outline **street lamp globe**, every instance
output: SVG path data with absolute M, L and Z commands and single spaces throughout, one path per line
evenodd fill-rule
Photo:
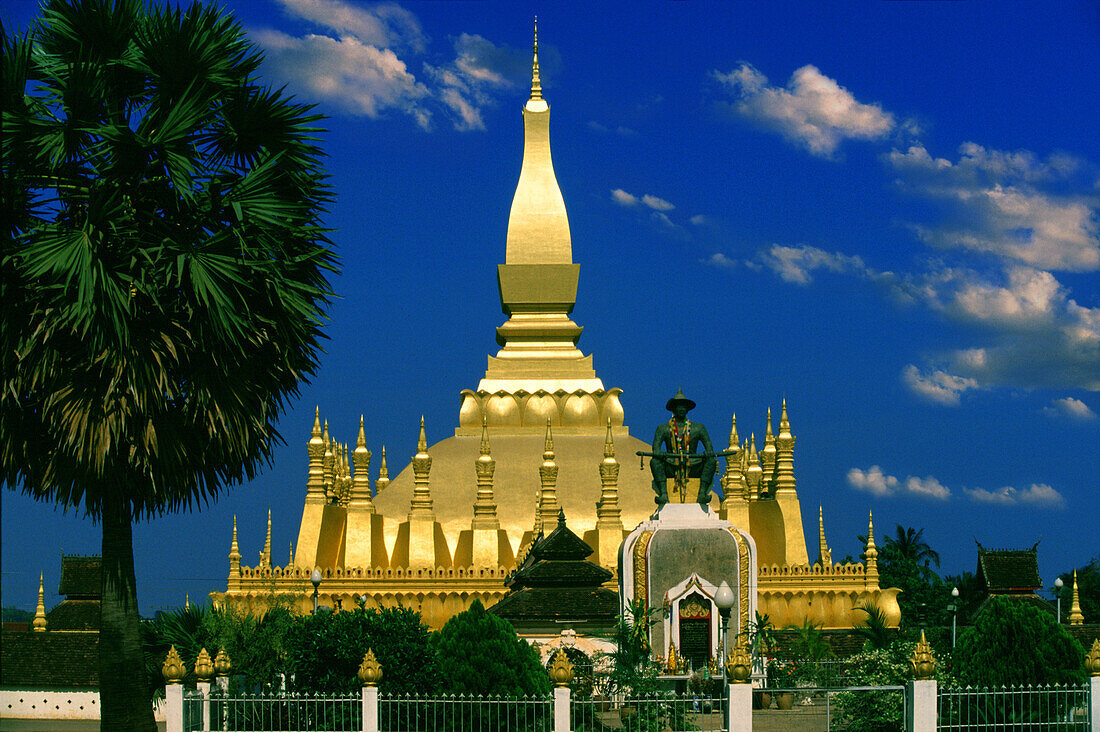
M 734 594 L 730 586 L 727 581 L 722 581 L 714 597 L 715 604 L 723 615 L 728 615 L 735 603 L 736 599 Z

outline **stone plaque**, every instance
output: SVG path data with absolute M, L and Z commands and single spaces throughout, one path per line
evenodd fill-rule
M 680 654 L 685 663 L 690 660 L 693 668 L 697 670 L 705 668 L 711 656 L 711 629 L 710 618 L 682 618 L 680 620 Z

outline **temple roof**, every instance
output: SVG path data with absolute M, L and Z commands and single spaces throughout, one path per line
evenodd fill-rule
M 1038 570 L 1037 555 L 1037 545 L 1029 549 L 986 549 L 979 544 L 977 575 L 990 594 L 1023 593 L 1032 593 L 1043 585 Z
M 71 599 L 86 598 L 100 598 L 102 592 L 101 575 L 102 559 L 98 556 L 63 556 L 58 593 Z
M 556 560 L 577 560 L 582 561 L 593 553 L 593 549 L 582 540 L 567 527 L 565 519 L 564 508 L 559 513 L 557 525 L 552 532 L 532 547 L 531 552 L 532 556 L 537 559 Z

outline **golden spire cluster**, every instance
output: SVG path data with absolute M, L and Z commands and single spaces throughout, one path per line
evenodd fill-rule
M 736 416 L 732 416 L 728 450 L 738 452 L 726 459 L 726 470 L 721 479 L 723 494 L 723 509 L 727 509 L 729 500 L 740 498 L 755 500 L 774 498 L 778 492 L 791 493 L 796 491 L 793 461 L 795 438 L 791 431 L 785 397 L 781 403 L 779 427 L 778 433 L 773 432 L 772 408 L 767 408 L 763 447 L 758 453 L 754 432 L 742 443 L 738 434 Z

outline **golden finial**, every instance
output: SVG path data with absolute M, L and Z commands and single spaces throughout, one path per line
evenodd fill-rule
M 326 448 L 331 449 L 331 442 L 332 442 L 329 431 L 329 426 L 327 418 L 323 422 L 322 440 L 326 446 Z
M 482 425 L 482 430 L 480 446 L 480 455 L 485 456 L 489 456 L 491 453 L 487 427 L 487 418 L 483 414 Z
M 770 406 L 767 408 L 766 421 L 765 444 L 774 441 L 774 436 L 772 428 L 772 415 Z
M 386 449 L 384 445 L 382 446 L 379 469 L 379 476 L 375 483 L 376 492 L 380 492 L 387 487 L 390 481 L 388 477 L 388 470 L 386 458 Z
M 543 100 L 539 70 L 538 49 L 537 15 L 534 22 L 533 60 L 532 73 L 531 100 Z
M 288 562 L 287 567 L 289 568 L 294 566 L 294 549 L 293 542 L 289 542 L 289 551 Z
M 214 670 L 217 677 L 227 677 L 231 670 L 231 661 L 224 647 L 221 647 L 217 655 L 214 660 Z
M 32 622 L 32 627 L 34 632 L 45 632 L 47 629 L 47 622 L 44 604 L 44 575 L 40 572 L 40 581 L 38 591 L 38 599 L 34 618 Z
M 372 649 L 368 648 L 358 669 L 357 676 L 362 686 L 372 687 L 377 685 L 380 681 L 382 677 L 382 668 L 375 656 Z
M 936 663 L 932 650 L 926 639 L 924 630 L 922 630 L 920 639 L 915 648 L 912 656 L 909 661 L 910 668 L 913 674 L 914 680 L 926 680 L 931 679 L 935 671 Z
M 606 436 L 605 439 L 604 454 L 605 458 L 615 458 L 612 430 L 611 420 L 609 416 L 607 420 Z
M 739 438 L 736 425 L 736 416 L 734 412 L 731 419 L 731 427 L 728 445 L 728 450 L 738 450 L 740 446 Z
M 559 648 L 556 652 L 552 660 L 548 671 L 551 681 L 558 687 L 563 687 L 567 686 L 572 682 L 574 674 L 574 670 L 573 666 L 564 650 Z
M 789 432 L 790 428 L 785 397 L 783 397 L 781 406 L 780 429 L 780 434 Z
M 272 527 L 271 510 L 269 507 L 268 511 L 267 520 L 266 535 L 264 547 L 261 557 L 261 565 L 265 567 L 271 567 L 271 535 Z
M 207 682 L 213 677 L 214 671 L 214 666 L 207 650 L 203 646 L 198 655 L 194 667 L 194 672 L 197 680 L 201 682 Z
M 321 439 L 322 433 L 321 424 L 319 414 L 319 406 L 315 408 L 315 421 L 311 433 L 311 441 L 314 439 Z
M 666 669 L 671 674 L 676 674 L 679 670 L 679 660 L 674 643 L 670 639 Z
M 759 458 L 755 443 L 755 434 L 750 432 L 749 451 L 749 458 L 750 468 L 754 465 L 759 465 Z
M 732 683 L 749 683 L 752 670 L 752 661 L 748 647 L 744 639 L 740 637 L 729 654 L 725 662 L 725 672 L 728 680 Z
M 1090 676 L 1095 677 L 1100 676 L 1100 639 L 1094 639 L 1093 643 L 1090 650 L 1086 655 L 1084 661 L 1084 666 L 1086 671 Z
M 427 449 L 427 444 L 426 437 L 424 416 L 422 415 L 420 419 L 419 433 L 417 447 L 419 453 L 425 453 Z
M 877 561 L 878 553 L 875 545 L 873 533 L 873 512 L 869 511 L 869 518 L 867 540 L 864 551 L 865 569 L 865 574 L 868 584 L 873 582 L 877 584 L 878 578 Z
M 185 610 L 190 610 L 189 593 L 185 593 Z
M 166 683 L 171 684 L 177 684 L 181 683 L 186 672 L 183 662 L 173 644 L 172 645 L 162 666 L 162 674 Z
M 241 557 L 239 550 L 237 534 L 237 518 L 235 514 L 233 517 L 233 527 L 232 532 L 231 547 L 229 556 L 231 567 L 235 564 L 238 568 Z
M 827 546 L 823 518 L 823 510 L 821 505 L 819 505 L 819 562 L 823 569 L 828 569 L 831 565 L 831 552 Z
M 364 418 L 362 414 L 360 418 L 359 430 L 357 438 L 357 449 L 361 447 L 364 448 L 366 447 L 366 443 L 364 425 Z
M 410 506 L 410 515 L 427 516 L 433 515 L 433 502 L 430 490 L 430 480 L 429 476 L 433 458 L 427 453 L 427 444 L 424 419 L 423 414 L 420 419 L 419 433 L 417 446 L 418 451 L 412 459 L 412 463 L 414 475 L 414 488 Z
M 1084 618 L 1080 603 L 1078 590 L 1077 577 L 1077 573 L 1074 569 L 1073 578 L 1071 605 L 1068 620 L 1070 625 L 1083 625 Z
M 550 461 L 555 459 L 551 424 L 551 420 L 548 416 L 546 423 L 546 429 L 544 445 L 544 452 L 543 457 L 544 461 Z

